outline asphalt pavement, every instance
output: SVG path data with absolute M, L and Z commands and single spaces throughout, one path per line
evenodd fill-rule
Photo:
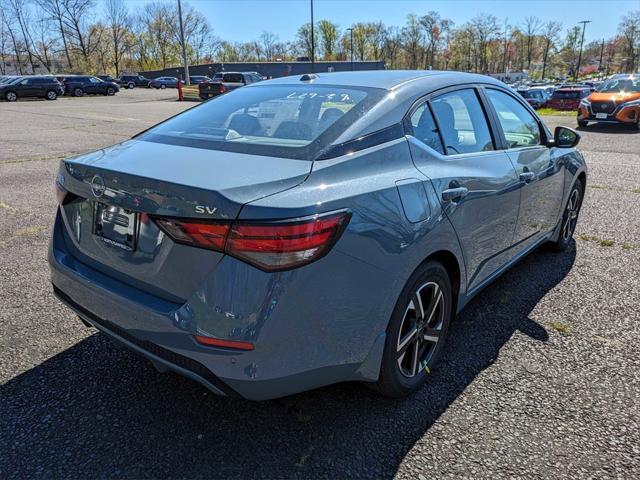
M 109 97 L 62 98 L 54 102 L 32 101 L 0 104 L 0 478 L 390 478 L 639 478 L 640 468 L 640 133 L 613 127 L 583 129 L 580 147 L 589 165 L 588 187 L 573 246 L 560 255 L 540 248 L 474 299 L 453 325 L 443 360 L 425 388 L 408 399 L 396 401 L 381 398 L 359 384 L 340 384 L 266 403 L 216 397 L 194 382 L 172 374 L 159 374 L 144 359 L 115 347 L 107 338 L 86 327 L 52 295 L 45 256 L 55 206 L 53 180 L 59 159 L 118 142 L 192 105 L 173 101 L 175 92 L 138 89 Z M 576 125 L 573 117 L 544 117 L 551 128 L 559 124 Z

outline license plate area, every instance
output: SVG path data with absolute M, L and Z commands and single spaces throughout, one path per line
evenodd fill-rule
M 595 117 L 597 118 L 595 119 L 607 119 L 608 115 L 605 113 L 596 113 Z
M 95 202 L 94 207 L 94 212 L 93 233 L 100 239 L 109 244 L 127 251 L 134 251 L 136 248 L 136 243 L 138 234 L 139 222 L 138 213 L 118 207 Z

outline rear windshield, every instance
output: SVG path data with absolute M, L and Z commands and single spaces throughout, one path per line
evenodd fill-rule
M 580 99 L 581 97 L 581 91 L 555 91 L 552 96 L 552 99 Z
M 386 91 L 381 89 L 334 86 L 296 85 L 262 85 L 238 89 L 209 101 L 161 124 L 139 137 L 143 140 L 172 144 L 261 155 L 311 160 L 384 96 Z
M 606 81 L 597 89 L 598 92 L 607 93 L 612 93 L 629 92 L 640 93 L 640 79 L 624 78 L 619 78 Z

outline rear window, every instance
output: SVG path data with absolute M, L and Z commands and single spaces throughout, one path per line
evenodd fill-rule
M 245 80 L 244 79 L 242 74 L 226 74 L 225 73 L 223 82 L 236 83 L 241 83 Z
M 373 88 L 364 88 L 305 85 L 260 85 L 236 90 L 207 102 L 159 125 L 142 135 L 141 139 L 156 142 L 261 155 L 311 160 L 384 96 L 385 90 Z
M 581 92 L 579 91 L 555 91 L 552 96 L 552 99 L 580 99 L 581 97 Z

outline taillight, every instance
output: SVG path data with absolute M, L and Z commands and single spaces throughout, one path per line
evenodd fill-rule
M 212 337 L 200 335 L 195 335 L 195 340 L 199 343 L 203 345 L 226 348 L 228 348 L 251 351 L 255 348 L 254 344 L 250 342 L 237 341 L 220 339 Z
M 265 271 L 275 271 L 289 269 L 313 262 L 327 253 L 335 243 L 346 226 L 350 217 L 348 211 L 325 215 L 316 215 L 305 219 L 269 222 L 231 222 L 204 223 L 197 220 L 154 218 L 159 227 L 176 242 L 223 252 L 247 262 Z
M 343 212 L 327 216 L 318 216 L 298 222 L 281 222 L 258 224 L 246 222 L 233 224 L 228 236 L 225 251 L 229 254 L 244 260 L 264 270 L 271 271 L 288 269 L 309 263 L 319 258 L 328 252 L 338 238 L 347 222 L 349 217 L 349 213 Z
M 176 242 L 180 243 L 214 250 L 223 251 L 227 234 L 230 226 L 228 223 L 203 223 L 195 221 L 166 218 L 153 218 L 159 227 Z
M 226 92 L 226 88 L 221 84 L 219 88 L 219 93 L 224 93 Z

